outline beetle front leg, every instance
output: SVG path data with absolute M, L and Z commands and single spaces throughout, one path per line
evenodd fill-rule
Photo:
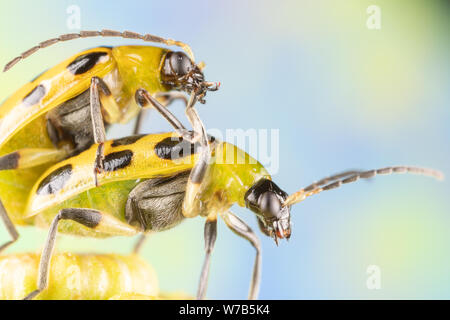
M 194 93 L 191 95 L 186 107 L 185 110 L 186 115 L 193 128 L 194 132 L 194 142 L 201 141 L 202 146 L 208 146 L 208 137 L 204 126 L 194 106 L 197 101 L 197 95 Z
M 192 94 L 185 111 L 190 122 L 194 129 L 194 132 L 200 141 L 201 152 L 190 174 L 186 189 L 185 197 L 183 203 L 183 215 L 186 217 L 193 217 L 197 215 L 199 210 L 198 205 L 197 196 L 201 189 L 200 187 L 206 176 L 211 156 L 211 151 L 209 145 L 209 139 L 204 126 L 194 106 L 197 100 L 196 94 Z
M 248 299 L 253 300 L 257 299 L 259 292 L 261 277 L 261 266 L 262 262 L 261 255 L 261 248 L 260 241 L 256 234 L 252 230 L 245 222 L 229 211 L 220 214 L 229 228 L 236 234 L 241 237 L 248 240 L 255 249 L 256 251 L 256 255 L 253 270 Z
M 159 99 L 163 99 L 162 105 L 166 108 L 173 102 L 176 100 L 182 100 L 187 106 L 188 102 L 188 101 L 186 97 L 183 93 L 177 92 L 166 92 L 162 93 L 158 93 L 154 96 Z M 133 132 L 133 134 L 140 134 L 141 132 L 142 125 L 148 110 L 147 108 L 142 108 L 139 113 L 136 120 L 135 125 Z
M 200 278 L 197 294 L 197 299 L 202 300 L 205 298 L 208 280 L 210 266 L 210 262 L 211 256 L 215 243 L 217 236 L 217 217 L 215 214 L 212 218 L 208 217 L 207 221 L 206 221 L 204 230 L 205 250 L 205 256 Z
M 196 197 L 200 190 L 200 186 L 204 179 L 208 168 L 211 155 L 207 133 L 196 111 L 193 107 L 196 101 L 196 95 L 192 94 L 186 108 L 186 113 L 194 129 L 194 134 L 192 135 L 172 113 L 153 97 L 144 89 L 138 89 L 135 96 L 136 101 L 141 107 L 145 107 L 149 104 L 152 104 L 155 109 L 175 128 L 176 132 L 189 142 L 194 143 L 200 140 L 201 151 L 198 159 L 190 174 L 190 176 L 186 188 L 186 192 L 183 204 L 183 215 L 186 217 L 194 217 L 200 213 L 196 205 L 197 204 Z
M 197 196 L 201 190 L 201 185 L 205 178 L 206 177 L 209 165 L 209 162 L 211 155 L 208 144 L 207 146 L 202 146 L 202 150 L 193 168 L 190 173 L 188 181 L 186 185 L 185 197 L 183 202 L 182 211 L 183 215 L 187 218 L 191 218 L 197 216 L 199 213 L 199 209 L 198 205 Z
M 48 277 L 51 259 L 57 234 L 58 224 L 61 220 L 71 220 L 79 223 L 89 228 L 113 235 L 123 235 L 128 236 L 135 235 L 138 231 L 110 215 L 101 212 L 97 210 L 81 208 L 67 208 L 61 210 L 54 219 L 50 227 L 48 235 L 41 257 L 39 266 L 37 290 L 35 290 L 25 297 L 25 300 L 29 300 L 35 297 L 48 286 Z
M 1 217 L 6 228 L 11 237 L 11 240 L 5 243 L 0 246 L 0 253 L 13 243 L 19 238 L 19 234 L 13 223 L 10 218 L 1 200 L 0 201 L 0 217 Z
M 150 104 L 164 117 L 175 130 L 178 134 L 188 141 L 192 142 L 192 136 L 191 134 L 178 119 L 175 115 L 174 115 L 145 89 L 138 89 L 135 94 L 135 99 L 137 104 L 143 108 L 147 108 Z

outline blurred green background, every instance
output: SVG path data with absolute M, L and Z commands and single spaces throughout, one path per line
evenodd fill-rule
M 0 3 L 0 65 L 41 41 L 65 33 L 79 31 L 69 29 L 67 8 L 74 4 L 80 8 L 81 28 L 85 30 L 115 29 L 149 33 L 181 40 L 191 44 L 198 60 L 207 62 L 205 72 L 208 80 L 223 82 L 220 91 L 208 95 L 207 104 L 197 107 L 207 127 L 221 129 L 280 129 L 280 168 L 273 176 L 277 184 L 290 193 L 320 178 L 349 168 L 368 169 L 398 164 L 422 165 L 437 168 L 450 176 L 450 111 L 449 24 L 450 5 L 448 1 L 365 0 L 319 1 L 94 1 L 60 0 L 33 2 L 20 0 Z M 292 209 L 293 231 L 291 240 L 276 247 L 271 239 L 263 238 L 263 277 L 260 297 L 267 299 L 333 299 L 450 298 L 450 184 L 416 176 L 398 175 L 355 184 L 309 199 Z M 157 269 L 162 289 L 195 293 L 203 256 L 203 220 L 197 217 L 172 230 L 152 236 L 142 253 Z M 212 263 L 208 294 L 209 298 L 232 299 L 246 297 L 255 252 L 245 241 L 232 234 L 221 221 Z M 80 40 L 58 45 L 36 54 L 0 77 L 0 99 L 5 98 L 40 72 L 83 49 L 103 45 L 138 44 L 132 40 L 96 38 Z M 135 239 L 127 238 L 97 240 L 60 236 L 59 249 L 81 252 L 129 252 Z M 35 251 L 42 247 L 47 230 L 21 229 L 22 237 L 8 252 Z M 368 29 L 366 23 L 370 16 L 366 11 L 371 4 L 381 8 L 381 30 Z M 171 128 L 152 111 L 144 127 L 147 132 L 167 131 Z M 381 289 L 367 289 L 367 267 L 377 265 L 381 271 Z M 235 212 L 257 229 L 252 212 L 236 207 Z M 129 135 L 130 125 L 113 127 L 109 137 Z M 183 117 L 182 104 L 176 104 L 171 110 Z M 0 242 L 6 241 L 8 237 L 3 227 L 0 232 Z

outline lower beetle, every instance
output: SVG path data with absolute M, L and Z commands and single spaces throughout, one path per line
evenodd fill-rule
M 221 216 L 228 227 L 238 235 L 249 241 L 256 250 L 256 255 L 249 295 L 249 299 L 256 299 L 259 291 L 261 268 L 261 252 L 259 238 L 243 221 L 229 210 L 234 203 L 248 208 L 255 213 L 261 231 L 275 240 L 291 237 L 290 209 L 292 205 L 302 201 L 310 196 L 365 178 L 396 173 L 414 173 L 442 179 L 443 175 L 437 170 L 406 166 L 396 166 L 367 171 L 349 171 L 325 178 L 289 195 L 274 183 L 266 169 L 246 152 L 231 144 L 218 141 L 202 132 L 200 141 L 195 140 L 170 111 L 144 90 L 138 90 L 136 100 L 140 105 L 151 104 L 175 127 L 176 133 L 139 135 L 108 141 L 103 144 L 94 144 L 87 150 L 73 157 L 62 161 L 48 169 L 31 188 L 22 218 L 40 226 L 49 227 L 48 237 L 42 253 L 39 270 L 38 287 L 25 298 L 32 299 L 48 286 L 49 268 L 57 232 L 86 236 L 103 237 L 118 235 L 131 236 L 142 233 L 163 231 L 175 227 L 185 218 L 205 217 L 205 258 L 200 277 L 197 298 L 201 299 L 205 297 L 211 255 L 217 235 L 217 217 Z M 105 156 L 102 160 L 103 171 L 97 173 L 93 170 L 98 162 L 98 148 L 102 148 Z M 197 117 L 193 124 L 194 128 L 204 128 Z

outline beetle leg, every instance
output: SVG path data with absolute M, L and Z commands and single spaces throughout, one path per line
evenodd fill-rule
M 138 231 L 129 225 L 120 221 L 112 216 L 93 209 L 73 208 L 67 208 L 60 211 L 53 220 L 42 253 L 39 265 L 39 269 L 38 288 L 25 297 L 25 300 L 29 300 L 35 297 L 48 286 L 48 276 L 50 269 L 50 262 L 55 244 L 56 236 L 58 229 L 58 223 L 62 220 L 71 220 L 80 223 L 86 227 L 113 235 L 119 235 L 128 236 L 135 235 Z
M 178 134 L 188 141 L 192 142 L 192 135 L 176 117 L 163 105 L 147 91 L 144 89 L 138 89 L 136 92 L 135 97 L 137 104 L 143 108 L 145 108 L 150 104 L 164 117 L 175 130 Z
M 0 158 L 0 170 L 7 170 L 27 168 L 34 167 L 46 163 L 55 162 L 61 160 L 67 156 L 66 152 L 62 149 L 30 148 L 24 148 L 2 156 Z
M 105 130 L 103 117 L 101 109 L 100 92 L 98 91 L 102 90 L 102 93 L 106 95 L 111 94 L 109 90 L 101 79 L 97 77 L 93 77 L 91 80 L 90 93 L 90 107 L 94 138 L 95 143 L 102 143 L 106 141 L 106 134 Z
M 193 107 L 197 99 L 195 93 L 191 95 L 186 108 L 186 113 L 194 129 L 194 135 L 187 131 L 180 121 L 166 108 L 158 101 L 153 97 L 144 89 L 138 89 L 135 96 L 137 103 L 143 107 L 146 107 L 149 103 L 152 104 L 155 109 L 162 114 L 164 118 L 168 121 L 183 138 L 192 143 L 194 143 L 200 140 L 200 145 L 201 149 L 199 157 L 191 171 L 189 179 L 186 188 L 185 198 L 183 202 L 183 215 L 186 217 L 193 217 L 198 215 L 196 196 L 199 193 L 201 184 L 205 177 L 208 167 L 211 154 L 209 146 L 207 133 L 194 107 Z
M 197 299 L 202 301 L 205 297 L 207 287 L 211 255 L 213 250 L 217 235 L 217 217 L 215 216 L 212 218 L 208 218 L 206 221 L 204 230 L 205 250 L 205 256 L 200 278 L 197 294 Z
M 37 290 L 35 290 L 25 297 L 25 300 L 29 300 L 35 297 L 48 286 L 48 277 L 51 259 L 55 243 L 59 221 L 64 220 L 71 220 L 79 223 L 87 227 L 95 230 L 113 235 L 123 235 L 128 236 L 135 235 L 138 231 L 129 225 L 108 214 L 103 213 L 97 210 L 81 208 L 64 208 L 58 213 L 51 224 L 45 245 L 41 257 L 39 266 Z
M 209 139 L 204 126 L 194 106 L 197 100 L 197 96 L 194 92 L 190 97 L 186 110 L 186 114 L 194 129 L 194 132 L 200 136 L 200 140 L 201 152 L 190 174 L 186 189 L 185 198 L 183 202 L 183 215 L 186 217 L 195 217 L 198 213 L 198 206 L 197 195 L 199 194 L 201 185 L 207 175 L 211 154 L 209 143 Z
M 248 299 L 253 300 L 258 298 L 261 276 L 261 251 L 260 240 L 250 227 L 245 224 L 245 222 L 228 210 L 227 212 L 221 213 L 221 216 L 224 220 L 227 225 L 235 234 L 248 240 L 251 244 L 256 250 L 256 255 L 253 270 Z
M 190 173 L 188 181 L 186 185 L 185 197 L 184 198 L 182 210 L 183 215 L 187 218 L 191 218 L 197 216 L 199 213 L 199 209 L 198 205 L 197 196 L 199 194 L 201 185 L 207 175 L 207 171 L 209 166 L 210 153 L 209 146 L 202 146 L 202 150 L 193 168 Z
M 185 197 L 183 203 L 183 215 L 186 217 L 195 217 L 198 213 L 198 206 L 197 195 L 199 194 L 201 185 L 207 175 L 211 154 L 206 131 L 199 117 L 197 112 L 193 106 L 195 104 L 196 98 L 195 94 L 192 94 L 187 107 L 186 108 L 186 114 L 190 120 L 194 128 L 194 132 L 199 133 L 200 135 L 200 141 L 201 149 L 200 154 L 193 168 L 190 173 L 189 179 L 187 183 Z
M 169 91 L 171 92 L 160 92 L 155 94 L 155 98 L 156 98 L 166 107 L 167 107 L 175 101 L 178 100 L 183 100 L 183 101 L 186 107 L 188 104 L 188 99 L 187 99 L 185 94 L 181 92 L 173 91 Z
M 194 132 L 194 142 L 200 141 L 202 146 L 208 146 L 208 137 L 204 126 L 194 106 L 197 101 L 197 95 L 194 93 L 192 93 L 186 107 L 185 110 L 186 115 L 193 128 Z
M 104 81 L 96 76 L 91 79 L 90 94 L 90 107 L 94 138 L 94 142 L 100 146 L 97 150 L 97 155 L 94 168 L 94 173 L 97 180 L 97 173 L 102 172 L 103 168 L 102 166 L 104 157 L 103 150 L 104 149 L 103 144 L 106 140 L 106 135 L 104 121 L 113 122 L 120 116 L 120 110 L 109 89 Z M 103 117 L 102 110 L 105 112 L 105 120 Z
M 15 242 L 19 238 L 19 234 L 9 216 L 1 200 L 0 201 L 0 217 L 1 217 L 6 228 L 12 239 L 9 241 L 5 243 L 0 246 L 0 253 L 9 246 Z
M 184 93 L 178 92 L 163 92 L 165 93 L 159 93 L 155 94 L 156 98 L 161 100 L 162 98 L 162 105 L 167 108 L 170 104 L 176 100 L 183 100 L 186 106 L 188 102 L 188 101 Z M 134 129 L 133 134 L 140 134 L 143 122 L 148 110 L 147 108 L 142 108 L 139 113 L 136 120 Z

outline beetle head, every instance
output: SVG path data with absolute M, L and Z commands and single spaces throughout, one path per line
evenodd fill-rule
M 173 89 L 185 91 L 188 93 L 195 92 L 200 102 L 204 103 L 204 97 L 207 91 L 214 91 L 218 89 L 219 85 L 211 82 L 206 82 L 204 79 L 204 75 L 200 67 L 193 62 L 184 52 L 177 52 L 170 51 L 166 55 L 161 73 L 162 82 L 173 87 Z
M 260 179 L 246 192 L 245 197 L 246 206 L 256 214 L 258 219 L 259 225 L 264 234 L 274 238 L 275 241 L 278 245 L 278 238 L 282 239 L 284 238 L 289 239 L 291 234 L 290 211 L 290 207 L 283 204 L 288 195 L 287 193 L 282 190 L 273 182 L 267 179 Z

